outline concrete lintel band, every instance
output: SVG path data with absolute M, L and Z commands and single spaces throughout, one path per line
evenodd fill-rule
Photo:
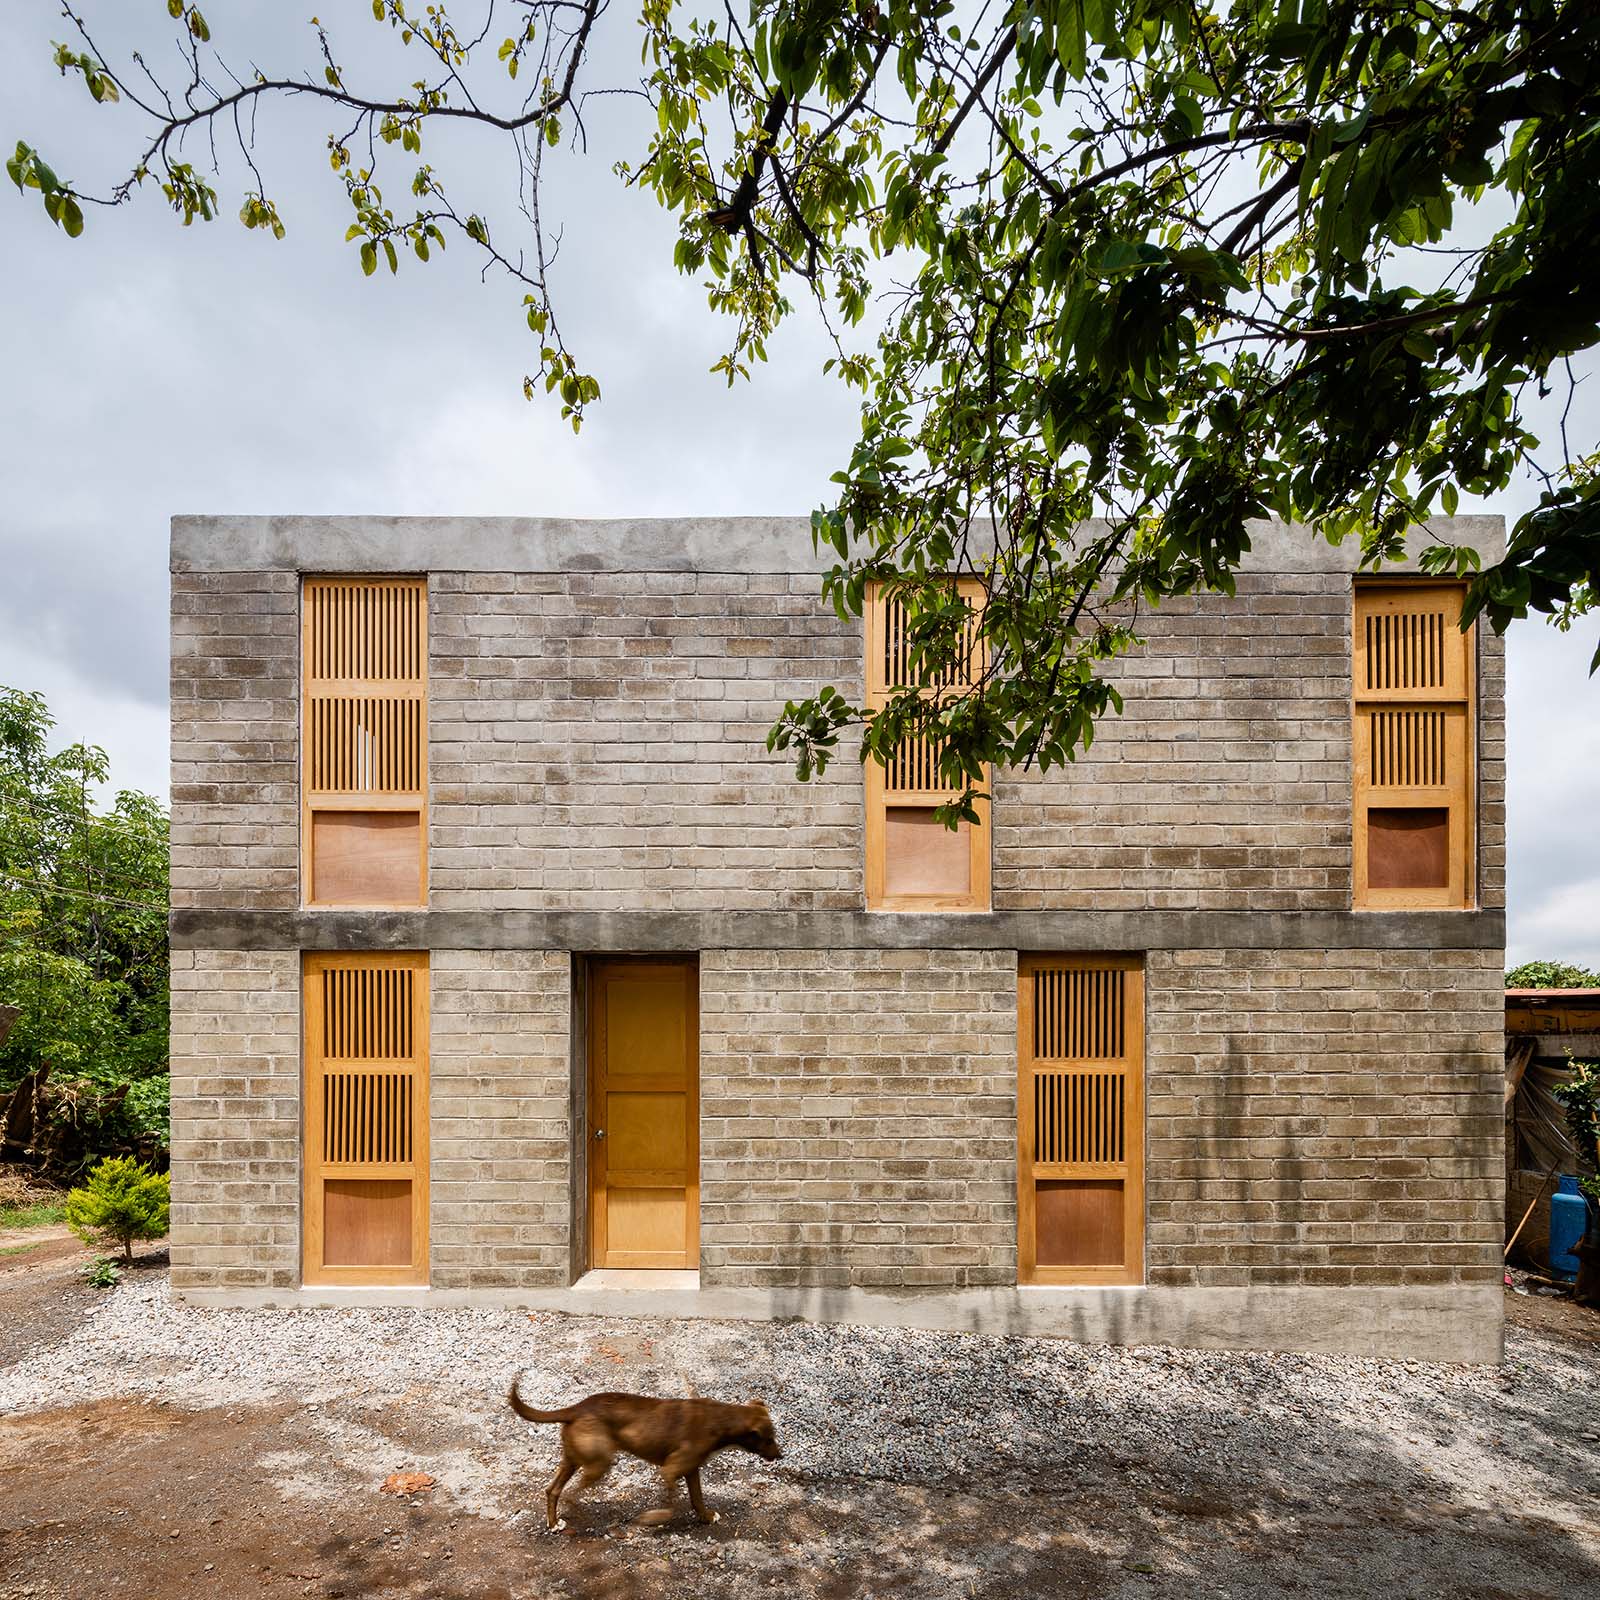
M 1503 949 L 1506 921 L 1502 912 L 1246 912 L 1242 911 L 1000 912 L 983 915 L 870 914 L 865 912 L 653 911 L 467 911 L 315 912 L 179 909 L 169 919 L 173 948 L 205 950 L 568 950 L 598 953 L 660 953 L 721 949 L 995 949 L 1094 952 L 1201 949 Z
M 816 575 L 834 564 L 834 552 L 814 550 L 809 519 L 792 517 L 605 519 L 344 516 L 175 516 L 171 522 L 171 569 L 178 572 L 277 571 L 320 573 L 401 572 L 526 573 L 653 572 Z M 1258 572 L 1355 573 L 1361 557 L 1356 541 L 1335 547 L 1303 527 L 1262 520 L 1249 525 L 1251 545 L 1242 568 Z M 1440 518 L 1412 536 L 1412 556 L 1434 543 L 1469 544 L 1486 562 L 1500 559 L 1505 543 L 1504 519 L 1494 516 Z

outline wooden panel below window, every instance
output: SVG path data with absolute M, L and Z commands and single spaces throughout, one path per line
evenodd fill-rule
M 323 1186 L 323 1266 L 327 1268 L 409 1268 L 412 1261 L 412 1182 L 408 1179 L 381 1180 L 327 1179 Z
M 1036 1234 L 1035 1263 L 1039 1268 L 1094 1268 L 1122 1264 L 1124 1253 L 1124 1184 L 1122 1179 L 1038 1181 L 1035 1194 Z
M 1398 808 L 1370 807 L 1367 812 L 1367 882 L 1371 889 L 1448 889 L 1450 885 L 1450 814 L 1447 808 Z
M 938 821 L 934 809 L 892 806 L 885 811 L 884 872 L 885 893 L 891 896 L 931 896 L 966 897 L 971 891 L 971 841 L 969 825 L 962 821 L 953 831 Z
M 322 906 L 415 907 L 424 903 L 421 817 L 418 812 L 321 810 L 311 812 L 311 880 L 308 904 Z

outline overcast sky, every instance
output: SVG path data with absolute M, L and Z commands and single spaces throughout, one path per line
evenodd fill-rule
M 0 683 L 45 692 L 66 737 L 104 744 L 118 785 L 167 793 L 167 524 L 174 512 L 581 515 L 805 514 L 822 501 L 853 440 L 853 405 L 819 369 L 827 351 L 802 316 L 777 337 L 754 384 L 730 391 L 707 371 L 722 349 L 701 288 L 671 269 L 672 223 L 647 197 L 622 191 L 609 165 L 644 148 L 627 101 L 594 104 L 589 159 L 565 162 L 549 202 L 567 228 L 555 285 L 570 343 L 602 383 L 603 399 L 577 439 L 550 408 L 521 398 L 530 352 L 511 285 L 480 285 L 467 248 L 366 281 L 342 238 L 348 209 L 323 153 L 329 116 L 315 107 L 263 114 L 260 143 L 267 182 L 289 229 L 282 243 L 238 226 L 239 170 L 225 166 L 223 221 L 183 230 L 153 195 L 112 216 L 90 210 L 85 236 L 70 242 L 6 183 L 0 206 Z M 1567 638 L 1531 621 L 1510 636 L 1510 959 L 1540 955 L 1600 966 L 1600 686 L 1586 676 L 1600 618 Z M 97 108 L 49 65 L 50 40 L 67 37 L 55 0 L 9 0 L 7 49 L 0 53 L 0 144 L 28 140 L 69 180 L 105 188 L 139 130 L 124 108 Z M 224 52 L 275 74 L 310 62 L 315 43 L 297 7 L 282 0 L 213 0 L 206 12 Z M 369 0 L 321 0 L 352 81 L 374 48 Z M 110 44 L 129 12 L 145 44 L 165 40 L 162 6 L 91 0 L 81 9 Z M 630 4 L 610 13 L 597 82 L 627 83 L 639 60 Z M 480 139 L 481 204 L 505 216 L 506 154 Z M 1596 403 L 1585 396 L 1571 419 L 1578 436 L 1594 440 Z M 1532 497 L 1524 485 L 1485 508 L 1515 517 Z M 448 175 L 454 149 L 428 152 Z

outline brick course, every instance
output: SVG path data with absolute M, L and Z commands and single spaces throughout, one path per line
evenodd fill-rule
M 171 700 L 172 734 L 171 904 L 174 908 L 247 906 L 257 909 L 291 909 L 298 904 L 299 778 L 298 774 L 299 580 L 294 573 L 173 573 L 172 582 Z
M 496 1288 L 565 1283 L 569 1280 L 570 1084 L 570 959 L 566 953 L 434 951 L 431 958 L 430 1167 L 431 1283 L 440 1288 Z
M 705 1284 L 947 1287 L 1013 1283 L 1016 1269 L 1016 961 L 1011 951 L 706 951 L 701 957 L 701 1276 Z
M 281 1288 L 300 1280 L 300 958 L 297 952 L 176 951 L 172 952 L 171 1123 L 172 1190 L 171 1273 L 174 1288 Z
M 431 907 L 436 910 L 529 909 L 828 909 L 861 904 L 863 802 L 859 769 L 849 753 L 809 786 L 796 784 L 788 758 L 765 750 L 766 732 L 785 701 L 829 684 L 860 692 L 860 637 L 821 606 L 815 577 L 704 574 L 435 574 L 431 583 Z
M 1213 951 L 1152 952 L 1147 975 L 1147 1129 L 1148 1281 L 1163 1284 L 1421 1284 L 1495 1281 L 1499 1268 L 1503 1215 L 1503 980 L 1497 951 Z

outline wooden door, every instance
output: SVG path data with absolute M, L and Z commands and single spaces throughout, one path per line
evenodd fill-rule
M 304 958 L 304 1282 L 308 1284 L 427 1284 L 428 1276 L 428 956 L 421 953 L 308 954 Z
M 1118 956 L 1024 956 L 1019 963 L 1019 1080 L 1018 1085 L 1019 1281 L 1046 1284 L 1130 1284 L 1142 1281 L 1144 1232 L 1143 1151 L 1144 1146 L 1142 969 L 1138 958 Z
M 596 1268 L 690 1268 L 698 1266 L 698 1040 L 697 969 L 691 962 L 623 960 L 598 963 L 591 970 L 589 1052 L 589 1161 L 592 1232 L 591 1265 Z

